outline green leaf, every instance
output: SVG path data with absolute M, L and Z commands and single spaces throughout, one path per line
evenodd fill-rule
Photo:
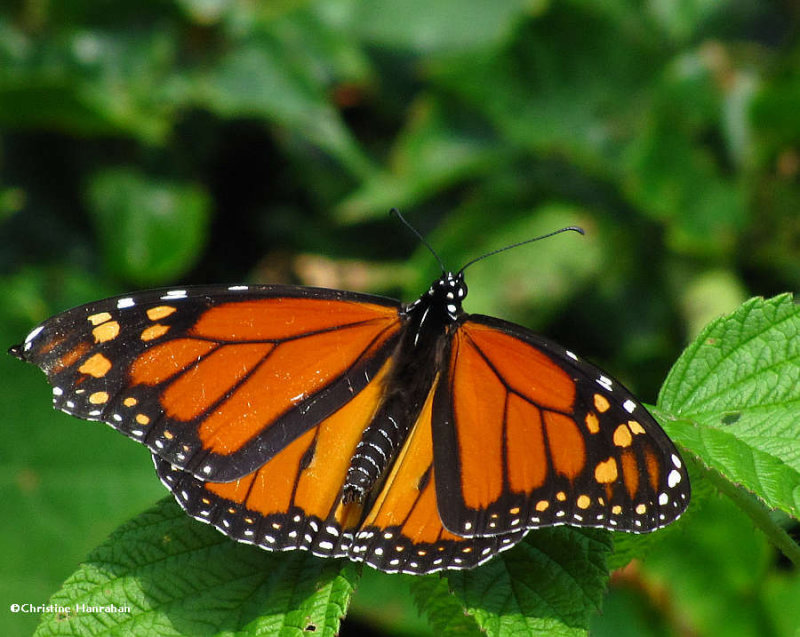
M 103 170 L 93 176 L 88 193 L 94 222 L 108 267 L 117 275 L 141 285 L 152 285 L 180 277 L 199 259 L 201 250 L 206 240 L 211 202 L 204 189 L 197 185 L 150 178 L 135 170 L 118 168 Z
M 673 533 L 665 532 L 666 538 L 649 551 L 645 562 L 650 590 L 668 591 L 670 603 L 680 611 L 682 625 L 692 625 L 696 635 L 724 635 L 733 637 L 771 634 L 776 635 L 788 635 L 792 632 L 774 632 L 763 614 L 759 591 L 774 559 L 774 554 L 764 536 L 753 532 L 752 520 L 729 499 L 718 494 L 713 494 L 703 500 L 703 508 L 695 514 L 691 509 Z
M 514 25 L 527 14 L 534 14 L 548 4 L 543 0 L 499 0 L 489 3 L 478 0 L 440 0 L 432 4 L 426 0 L 378 0 L 371 2 L 357 3 L 358 9 L 354 14 L 353 24 L 360 37 L 371 43 L 429 54 L 434 52 L 472 50 L 501 45 L 511 36 Z
M 711 323 L 685 351 L 670 371 L 659 397 L 658 408 L 671 417 L 661 416 L 674 438 L 700 456 L 706 465 L 734 483 L 740 484 L 755 493 L 770 506 L 779 508 L 796 517 L 800 514 L 800 434 L 797 427 L 797 415 L 800 404 L 800 310 L 790 295 L 781 295 L 767 300 L 756 298 L 749 300 L 734 312 Z
M 364 568 L 359 571 L 360 576 L 357 589 L 348 612 L 348 621 L 369 625 L 377 634 L 396 634 L 398 625 L 403 627 L 403 635 L 419 637 L 434 634 L 426 617 L 421 615 L 415 602 L 411 587 L 425 577 L 396 573 L 390 574 L 371 568 Z M 463 617 L 463 610 L 459 604 L 457 613 Z M 431 576 L 435 580 L 439 580 L 438 576 Z
M 319 80 L 326 77 L 327 69 L 315 69 L 302 43 L 319 31 L 321 38 L 326 35 L 322 25 L 310 20 L 303 30 L 290 21 L 276 21 L 269 32 L 257 32 L 224 55 L 210 71 L 198 73 L 190 88 L 196 102 L 225 117 L 263 117 L 287 128 L 302 139 L 318 146 L 336 158 L 356 176 L 365 177 L 373 170 L 369 160 L 331 102 L 327 93 L 330 87 Z
M 345 222 L 356 222 L 372 217 L 383 217 L 390 208 L 410 209 L 440 190 L 494 169 L 503 162 L 508 153 L 484 123 L 473 118 L 455 116 L 447 104 L 434 98 L 426 98 L 418 101 L 412 109 L 407 128 L 398 135 L 393 149 L 389 169 L 373 175 L 338 206 L 338 215 Z
M 452 590 L 486 633 L 492 636 L 519 635 L 584 635 L 591 614 L 599 610 L 608 577 L 606 558 L 613 548 L 613 534 L 601 530 L 561 527 L 532 531 L 516 548 L 502 554 L 479 569 L 456 572 L 446 575 Z
M 118 30 L 60 25 L 43 38 L 19 29 L 0 18 L 0 96 L 0 121 L 24 128 L 33 127 L 62 130 L 79 136 L 94 135 L 129 135 L 147 143 L 163 143 L 173 122 L 176 106 L 165 92 L 175 59 L 175 42 L 169 29 L 132 29 L 120 23 Z
M 209 635 L 224 634 L 301 634 L 336 635 L 357 580 L 356 567 L 348 561 L 319 559 L 304 551 L 273 553 L 232 542 L 214 529 L 192 520 L 169 498 L 120 528 L 102 545 L 90 554 L 85 564 L 66 581 L 62 589 L 51 598 L 50 604 L 76 609 L 76 604 L 106 607 L 112 605 L 121 611 L 81 612 L 81 606 L 67 616 L 58 612 L 44 614 L 36 636 L 75 634 L 93 635 L 108 634 Z
M 465 613 L 462 604 L 450 590 L 446 579 L 435 576 L 416 577 L 410 585 L 418 611 L 427 618 L 436 635 L 482 635 L 481 630 L 473 617 Z
M 622 143 L 635 130 L 642 115 L 641 96 L 657 71 L 665 52 L 656 35 L 644 29 L 639 33 L 599 8 L 602 3 L 592 3 L 592 9 L 577 12 L 569 8 L 568 3 L 551 3 L 547 11 L 520 26 L 513 45 L 489 55 L 464 55 L 455 60 L 433 60 L 431 67 L 435 81 L 463 98 L 470 107 L 485 115 L 509 144 L 541 154 L 546 153 L 565 157 L 602 174 L 615 168 Z
M 686 125 L 674 112 L 654 115 L 654 120 L 626 150 L 624 187 L 627 195 L 639 209 L 655 218 L 668 222 L 669 242 L 675 249 L 692 253 L 722 252 L 730 250 L 735 231 L 747 221 L 745 192 L 741 185 L 729 180 L 710 152 L 694 142 L 697 127 Z

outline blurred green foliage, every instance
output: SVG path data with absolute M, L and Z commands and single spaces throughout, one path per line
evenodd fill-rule
M 797 290 L 800 285 L 800 10 L 794 3 L 751 0 L 626 1 L 468 0 L 286 0 L 258 4 L 241 0 L 162 0 L 150 3 L 18 0 L 0 7 L 0 343 L 15 344 L 39 321 L 66 307 L 143 286 L 242 281 L 320 284 L 415 298 L 437 273 L 437 263 L 386 211 L 398 205 L 454 269 L 485 251 L 568 224 L 584 225 L 587 237 L 564 236 L 499 255 L 470 269 L 468 311 L 498 315 L 541 331 L 604 367 L 651 404 L 679 352 L 710 318 L 731 310 L 749 296 Z M 0 600 L 44 603 L 92 547 L 163 494 L 144 450 L 104 427 L 51 412 L 48 386 L 37 371 L 0 356 L 0 403 L 5 434 L 0 443 L 0 495 L 6 515 L 0 529 Z M 646 561 L 615 576 L 593 628 L 596 634 L 620 634 L 639 626 L 654 634 L 795 634 L 799 618 L 790 616 L 800 579 L 734 507 L 707 500 L 686 518 L 686 530 L 654 542 Z M 369 572 L 354 599 L 349 619 L 375 624 L 374 606 L 385 603 L 393 577 Z M 39 617 L 1 612 L 2 634 L 29 634 Z M 380 631 L 417 634 L 395 609 Z

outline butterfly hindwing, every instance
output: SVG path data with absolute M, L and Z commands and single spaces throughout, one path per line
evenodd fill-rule
M 385 571 L 397 571 L 416 574 L 433 572 L 441 570 L 471 568 L 484 562 L 500 551 L 510 548 L 522 539 L 524 532 L 503 533 L 490 537 L 464 537 L 453 534 L 444 527 L 440 515 L 440 502 L 436 486 L 432 440 L 432 423 L 435 388 L 430 393 L 384 484 L 363 523 L 362 528 L 356 538 L 356 556 L 372 566 Z
M 344 482 L 349 459 L 353 456 L 362 433 L 373 417 L 383 391 L 383 383 L 391 363 L 387 364 L 352 401 L 293 441 L 259 469 L 232 482 L 220 483 L 201 480 L 154 455 L 155 466 L 160 478 L 190 515 L 213 526 L 234 539 L 272 550 L 305 549 L 324 557 L 348 557 L 387 572 L 428 573 L 446 569 L 471 568 L 519 542 L 524 532 L 508 533 L 493 537 L 463 538 L 450 533 L 441 524 L 434 481 L 431 435 L 432 392 L 399 452 L 397 460 L 372 502 L 343 504 L 341 486 Z
M 173 493 L 180 505 L 192 516 L 215 527 L 235 539 L 273 550 L 304 548 L 322 556 L 345 557 L 352 546 L 354 532 L 362 516 L 362 503 L 341 504 L 342 486 L 352 456 L 383 395 L 385 378 L 391 363 L 387 362 L 362 390 L 336 411 L 288 444 L 258 469 L 231 482 L 203 481 L 154 455 L 155 465 L 160 478 Z
M 151 291 L 134 296 L 113 298 L 66 311 L 40 325 L 14 353 L 44 369 L 53 387 L 55 407 L 79 417 L 103 421 L 140 442 L 173 465 L 209 480 L 232 480 L 253 471 L 297 437 L 351 399 L 376 374 L 391 354 L 400 329 L 399 304 L 377 297 L 319 289 L 282 286 L 243 286 L 230 288 L 214 287 Z
M 461 535 L 484 536 L 527 528 L 565 524 L 638 532 L 652 531 L 676 519 L 689 503 L 689 478 L 676 450 L 651 415 L 620 384 L 574 354 L 518 326 L 489 317 L 466 315 L 453 335 L 447 357 L 447 380 L 439 384 L 434 405 L 433 445 L 441 514 L 445 527 Z

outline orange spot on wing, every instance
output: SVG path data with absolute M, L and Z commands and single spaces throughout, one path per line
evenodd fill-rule
M 152 321 L 156 321 L 171 315 L 172 314 L 177 311 L 177 307 L 171 306 L 161 305 L 156 307 L 150 308 L 146 311 L 148 318 Z
M 625 486 L 630 498 L 634 498 L 639 489 L 639 477 L 638 464 L 635 456 L 632 450 L 628 449 L 623 452 L 621 459 L 623 478 Z
M 216 343 L 187 338 L 182 338 L 159 344 L 148 349 L 137 358 L 131 366 L 130 373 L 133 384 L 156 385 L 170 378 L 196 362 L 203 356 L 218 347 Z
M 652 449 L 648 446 L 645 450 L 645 465 L 652 490 L 657 493 L 659 488 L 660 480 L 660 463 L 657 455 L 653 453 Z
M 641 424 L 637 421 L 633 420 L 629 420 L 628 425 L 633 433 L 637 435 L 646 433 Z
M 208 309 L 190 330 L 193 335 L 224 341 L 243 340 L 282 340 L 325 330 L 335 329 L 345 325 L 374 321 L 382 323 L 384 327 L 390 322 L 398 320 L 398 312 L 396 308 L 365 303 L 319 299 L 300 299 L 280 297 L 267 299 L 227 303 Z
M 95 326 L 105 322 L 111 319 L 112 315 L 108 312 L 100 312 L 87 317 L 87 320 Z
M 104 391 L 98 391 L 90 395 L 88 399 L 91 404 L 98 405 L 106 403 L 109 399 L 109 394 Z
M 113 321 L 103 323 L 92 330 L 93 335 L 96 343 L 100 343 L 110 341 L 117 337 L 120 331 L 120 326 L 118 322 Z
M 78 369 L 80 373 L 89 375 L 98 378 L 105 376 L 112 366 L 112 363 L 102 353 L 97 353 L 92 356 L 83 363 Z
M 545 429 L 548 440 L 550 452 L 554 468 L 556 472 L 569 478 L 575 478 L 583 469 L 586 458 L 585 442 L 576 423 L 571 418 L 555 412 L 545 411 L 544 416 Z
M 618 426 L 615 430 L 613 437 L 614 444 L 619 447 L 629 447 L 632 442 L 632 435 L 630 430 L 627 425 L 623 423 Z
M 600 394 L 595 394 L 593 399 L 595 408 L 601 413 L 605 413 L 610 407 L 610 403 L 606 397 Z
M 228 454 L 236 451 L 294 405 L 304 398 L 317 392 L 348 370 L 366 351 L 373 352 L 392 334 L 388 330 L 382 334 L 383 324 L 375 322 L 317 334 L 278 344 L 270 355 L 246 381 L 199 426 L 198 434 L 206 449 L 221 454 Z
M 168 325 L 159 324 L 155 324 L 143 330 L 140 336 L 141 340 L 146 341 L 154 340 L 162 336 L 168 332 L 170 328 Z
M 617 480 L 618 476 L 618 469 L 616 459 L 611 457 L 606 460 L 598 463 L 595 468 L 595 479 L 598 483 L 605 484 L 611 483 Z
M 571 412 L 575 396 L 575 385 L 571 377 L 563 370 L 546 354 L 521 340 L 490 327 L 468 322 L 461 327 L 458 334 L 466 334 L 471 342 L 487 357 L 506 383 L 515 391 L 528 398 L 543 408 Z

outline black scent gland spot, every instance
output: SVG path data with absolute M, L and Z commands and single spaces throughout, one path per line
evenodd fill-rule
M 314 457 L 316 449 L 316 438 L 309 447 L 304 453 L 300 461 L 300 471 L 307 469 L 311 463 Z

